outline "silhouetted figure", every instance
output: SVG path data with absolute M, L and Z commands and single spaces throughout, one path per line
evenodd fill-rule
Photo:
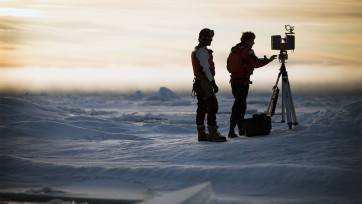
M 229 130 L 228 137 L 233 138 L 239 136 L 233 131 L 237 124 L 239 131 L 239 135 L 244 135 L 245 133 L 243 126 L 243 122 L 245 113 L 247 106 L 247 98 L 249 89 L 249 85 L 252 84 L 250 77 L 253 73 L 254 69 L 264 66 L 275 59 L 277 55 L 274 55 L 269 58 L 264 57 L 263 59 L 259 59 L 254 53 L 252 49 L 256 35 L 251 31 L 249 32 L 243 32 L 241 38 L 241 42 L 237 44 L 231 48 L 231 52 L 228 58 L 227 65 L 231 77 L 230 82 L 232 90 L 232 93 L 235 99 L 232 108 L 232 112 L 230 118 L 230 125 Z
M 194 75 L 194 79 L 193 90 L 196 94 L 198 102 L 197 105 L 196 118 L 196 122 L 198 133 L 198 141 L 212 141 L 221 142 L 226 141 L 226 137 L 222 136 L 217 130 L 218 128 L 216 120 L 216 115 L 218 111 L 218 102 L 215 93 L 219 92 L 218 91 L 218 87 L 215 82 L 214 75 L 215 77 L 215 67 L 212 53 L 214 52 L 206 47 L 212 44 L 211 43 L 214 35 L 214 31 L 207 28 L 205 28 L 200 31 L 198 39 L 199 43 L 195 48 L 191 55 L 191 57 Z M 207 114 L 208 135 L 205 131 L 204 121 Z

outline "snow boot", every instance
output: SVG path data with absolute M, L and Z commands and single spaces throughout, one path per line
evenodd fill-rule
M 244 121 L 242 121 L 237 124 L 239 131 L 239 136 L 245 135 Z
M 236 124 L 232 123 L 230 123 L 229 131 L 228 136 L 230 138 L 235 138 L 239 136 L 234 132 L 234 128 L 236 127 Z
M 235 130 L 230 130 L 228 134 L 228 137 L 231 138 L 236 138 L 239 136 L 233 131 Z
M 217 131 L 217 127 L 215 126 L 208 126 L 209 134 L 209 141 L 216 142 L 223 142 L 228 141 L 225 139 L 227 138 L 223 136 Z
M 203 125 L 199 125 L 197 126 L 198 136 L 198 141 L 209 141 L 209 136 L 205 131 L 205 126 Z

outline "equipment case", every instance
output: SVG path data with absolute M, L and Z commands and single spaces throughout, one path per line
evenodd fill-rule
M 251 136 L 268 135 L 270 132 L 272 126 L 271 125 L 271 117 L 266 115 L 267 114 L 254 114 L 252 118 L 244 119 L 244 123 L 245 135 L 247 136 Z

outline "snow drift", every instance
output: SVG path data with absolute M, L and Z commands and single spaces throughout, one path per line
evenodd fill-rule
M 362 188 L 362 108 L 360 96 L 298 96 L 294 98 L 299 125 L 292 130 L 288 129 L 286 124 L 279 123 L 278 106 L 271 134 L 263 137 L 240 137 L 221 144 L 197 141 L 194 122 L 196 105 L 192 98 L 179 97 L 167 88 L 161 88 L 159 92 L 149 96 L 138 93 L 131 97 L 127 95 L 70 95 L 62 96 L 42 95 L 0 96 L 0 131 L 1 197 L 9 199 L 14 195 L 47 196 L 52 199 L 82 198 L 79 202 L 97 199 L 111 199 L 131 203 L 150 200 L 172 192 L 207 182 L 212 190 L 208 203 L 360 203 Z M 229 114 L 233 100 L 231 96 L 219 97 L 220 114 L 217 116 L 221 134 L 227 134 Z M 265 111 L 270 95 L 250 95 L 248 102 L 248 118 L 252 113 Z M 176 105 L 175 101 L 183 101 Z

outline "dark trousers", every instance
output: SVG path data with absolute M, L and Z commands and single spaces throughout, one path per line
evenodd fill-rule
M 215 94 L 212 94 L 209 98 L 205 100 L 201 97 L 198 96 L 197 98 L 198 102 L 197 104 L 196 119 L 196 124 L 199 125 L 204 125 L 204 121 L 207 113 L 207 125 L 210 126 L 217 126 L 216 117 L 216 115 L 218 111 L 218 102 L 216 97 Z
M 239 83 L 233 83 L 232 85 L 231 83 L 232 93 L 235 99 L 232 108 L 232 112 L 230 118 L 230 129 L 233 130 L 236 126 L 237 124 L 239 130 L 243 129 L 243 123 L 245 112 L 246 112 L 247 104 L 246 100 L 248 95 L 249 88 L 249 84 Z

